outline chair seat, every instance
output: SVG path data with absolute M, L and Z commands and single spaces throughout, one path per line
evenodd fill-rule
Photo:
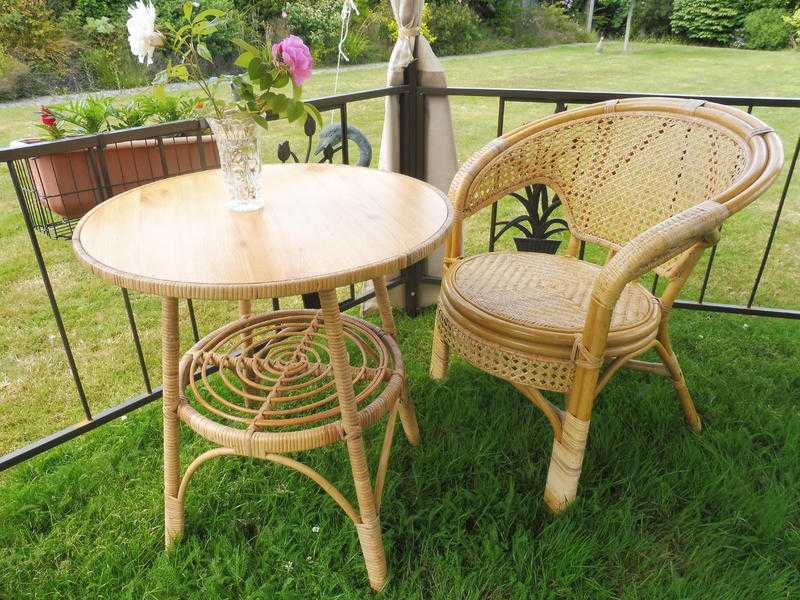
M 495 361 L 506 374 L 501 374 L 493 367 L 490 371 L 512 381 L 558 391 L 568 389 L 575 361 L 576 344 L 583 329 L 594 283 L 601 267 L 578 259 L 539 253 L 502 253 L 494 252 L 464 259 L 449 269 L 443 281 L 440 311 L 445 336 L 457 352 L 482 368 Z M 610 328 L 606 356 L 616 356 L 636 351 L 648 345 L 656 336 L 660 315 L 658 300 L 637 282 L 626 286 L 615 308 Z M 500 356 L 490 360 L 490 352 L 480 345 L 492 346 L 495 352 L 510 354 L 519 368 L 508 370 L 507 359 Z M 545 363 L 546 369 L 560 368 L 559 374 L 536 373 L 544 369 L 533 364 Z M 521 379 L 514 374 L 521 369 Z

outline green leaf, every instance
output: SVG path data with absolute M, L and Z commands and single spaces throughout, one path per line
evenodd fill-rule
M 269 126 L 269 122 L 261 115 L 256 113 L 252 115 L 252 117 L 257 124 L 266 130 Z
M 273 94 L 274 96 L 271 103 L 273 112 L 277 114 L 281 114 L 286 112 L 290 102 L 289 98 L 282 94 Z
M 289 104 L 288 108 L 286 112 L 289 122 L 295 122 L 306 114 L 303 103 L 292 100 Z
M 171 78 L 176 78 L 184 82 L 189 80 L 189 75 L 187 67 L 183 64 L 179 64 L 172 67 L 169 74 Z
M 192 34 L 199 36 L 205 36 L 210 35 L 216 32 L 217 28 L 207 21 L 202 21 L 192 25 Z
M 255 57 L 249 64 L 247 68 L 250 79 L 254 81 L 260 80 L 263 77 L 269 75 L 269 68 L 260 57 Z
M 183 4 L 183 13 L 184 19 L 189 20 L 190 20 L 193 9 L 193 6 L 191 2 L 188 1 Z
M 165 85 L 169 80 L 169 75 L 166 69 L 157 72 L 152 82 L 153 85 L 159 87 Z
M 258 85 L 261 90 L 268 90 L 273 85 L 274 79 L 272 74 L 268 68 L 267 71 L 261 74 L 257 81 Z
M 272 83 L 273 87 L 280 88 L 284 87 L 288 84 L 290 80 L 289 75 L 285 72 L 281 72 L 275 76 L 273 84 Z
M 307 114 L 320 126 L 322 126 L 322 116 L 320 112 L 314 105 L 310 104 L 304 104 L 304 109 Z
M 201 42 L 197 42 L 196 48 L 198 55 L 204 59 L 209 62 L 213 62 L 212 56 L 206 45 Z
M 252 53 L 254 55 L 259 55 L 260 51 L 254 46 L 248 43 L 243 40 L 235 37 L 232 41 L 233 41 L 235 45 L 244 51 Z
M 195 17 L 193 22 L 196 23 L 209 17 L 222 17 L 226 14 L 222 10 L 214 8 L 209 8 L 202 11 Z
M 240 55 L 235 61 L 234 64 L 244 69 L 248 69 L 249 63 L 256 57 L 252 52 L 246 51 Z

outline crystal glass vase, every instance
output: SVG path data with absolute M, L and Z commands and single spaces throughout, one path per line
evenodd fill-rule
M 258 131 L 258 125 L 248 115 L 234 114 L 221 119 L 209 117 L 207 121 L 214 135 L 219 153 L 220 165 L 228 195 L 228 205 L 231 210 L 237 212 L 248 212 L 261 209 L 264 205 L 264 194 L 261 176 L 261 162 Z

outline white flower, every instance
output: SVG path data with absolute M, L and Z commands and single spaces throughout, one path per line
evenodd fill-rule
M 156 11 L 151 1 L 147 5 L 143 0 L 139 0 L 136 4 L 127 8 L 130 16 L 127 22 L 128 40 L 132 53 L 138 58 L 140 63 L 144 63 L 146 59 L 148 65 L 152 64 L 154 49 L 163 46 L 163 36 L 155 28 Z
M 311 530 L 313 533 L 319 533 L 320 529 L 320 526 L 318 525 L 316 525 L 312 527 Z

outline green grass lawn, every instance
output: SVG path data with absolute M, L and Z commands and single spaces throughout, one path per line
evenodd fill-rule
M 622 373 L 605 391 L 595 414 L 579 502 L 563 517 L 548 516 L 541 498 L 552 439 L 546 420 L 508 386 L 456 361 L 446 382 L 433 384 L 427 377 L 432 313 L 400 320 L 401 339 L 423 431 L 423 447 L 413 450 L 398 436 L 382 513 L 392 579 L 385 598 L 800 598 L 800 459 L 797 452 L 800 423 L 796 399 L 800 393 L 799 325 L 794 322 L 675 311 L 673 341 L 707 427 L 698 437 L 684 428 L 669 383 L 637 373 Z M 160 408 L 152 405 L 0 476 L 0 598 L 249 598 L 366 597 L 369 593 L 354 530 L 335 505 L 299 475 L 259 462 L 228 458 L 205 466 L 189 488 L 186 540 L 172 552 L 162 552 Z M 637 44 L 629 55 L 611 43 L 602 55 L 586 45 L 445 60 L 451 85 L 637 91 L 735 95 L 800 96 L 798 52 L 765 52 Z M 0 180 L 0 453 L 81 420 L 80 410 L 8 177 Z M 41 241 L 93 410 L 114 404 L 142 388 L 119 294 L 79 266 L 68 242 Z M 779 185 L 726 226 L 707 300 L 740 303 L 746 301 L 778 196 Z M 796 243 L 800 222 L 795 180 L 757 303 L 800 308 Z M 453 99 L 453 113 L 462 159 L 494 136 L 497 100 Z M 134 294 L 133 301 L 152 377 L 159 380 L 158 301 Z M 0 144 L 32 134 L 35 106 L 0 109 Z M 373 100 L 349 107 L 348 118 L 379 147 L 383 101 Z M 302 457 L 345 488 L 349 471 L 342 448 L 337 446 Z M 790 151 L 798 134 L 798 110 L 764 109 L 755 112 L 776 129 Z M 384 85 L 384 71 L 376 67 L 343 72 L 340 92 Z M 197 303 L 201 330 L 207 331 L 235 314 L 230 303 Z M 506 111 L 509 128 L 553 110 L 548 106 L 515 104 Z M 487 214 L 469 224 L 467 246 L 474 252 L 485 248 Z M 308 96 L 330 95 L 334 76 L 325 72 L 308 85 Z M 192 435 L 185 435 L 187 459 L 205 446 Z M 267 135 L 272 147 L 287 135 L 279 126 Z

